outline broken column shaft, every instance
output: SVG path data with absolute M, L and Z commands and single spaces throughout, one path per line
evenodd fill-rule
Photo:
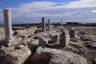
M 43 16 L 42 19 L 42 31 L 46 32 L 45 20 Z
M 13 39 L 12 34 L 12 29 L 11 16 L 11 11 L 8 9 L 3 9 L 4 18 L 4 22 L 5 34 L 5 41 L 8 42 L 9 42 Z

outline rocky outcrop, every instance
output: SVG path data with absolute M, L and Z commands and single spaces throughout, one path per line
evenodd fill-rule
M 66 54 L 68 55 L 64 54 L 62 54 L 52 55 L 52 57 L 50 61 L 49 60 L 49 64 L 87 64 L 86 59 L 82 57 L 71 53 L 71 55 Z M 66 53 L 67 53 L 67 52 L 66 51 Z M 69 52 L 68 51 L 68 53 L 69 53 Z
M 63 50 L 54 49 L 46 48 L 39 47 L 37 50 L 37 54 L 46 53 L 50 53 L 51 55 L 51 57 L 48 63 L 51 64 L 87 64 L 87 60 L 83 57 L 79 55 L 75 54 L 74 53 Z

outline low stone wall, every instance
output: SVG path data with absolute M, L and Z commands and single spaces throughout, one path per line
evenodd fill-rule
M 13 35 L 20 36 L 28 36 L 34 34 L 34 33 L 37 29 L 37 27 L 33 26 L 34 27 L 23 29 L 19 30 L 15 30 L 14 32 L 15 34 L 16 32 L 18 33 Z

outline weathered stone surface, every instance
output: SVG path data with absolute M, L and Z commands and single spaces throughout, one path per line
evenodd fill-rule
M 12 39 L 13 40 L 12 32 L 12 28 L 11 17 L 11 11 L 8 9 L 3 9 L 4 17 L 4 21 L 5 33 L 5 41 L 9 43 L 9 41 L 10 43 Z
M 69 31 L 67 30 L 63 30 L 61 31 L 62 33 L 60 35 L 60 43 L 64 45 L 65 46 L 69 44 L 70 42 L 70 38 Z
M 53 55 L 50 61 L 49 60 L 49 64 L 87 64 L 87 63 L 86 59 L 77 55 L 73 55 L 73 57 L 71 53 L 71 55 L 61 54 L 63 55 L 60 54 L 56 54 L 58 55 Z M 70 52 L 66 53 L 69 54 L 69 53 Z
M 33 39 L 35 40 L 30 40 L 32 41 L 28 44 L 31 45 L 39 45 L 39 40 L 37 39 Z
M 45 48 L 39 47 L 37 50 L 37 54 L 45 53 L 49 53 L 52 54 L 50 60 L 49 59 L 49 64 L 87 64 L 87 60 L 83 57 L 78 55 L 71 52 L 70 52 L 63 50 L 59 50 L 55 49 Z
M 23 64 L 27 58 L 31 55 L 31 51 L 26 47 L 24 47 L 20 46 L 22 47 L 17 48 L 19 47 L 14 47 L 8 48 L 0 49 L 0 64 Z
M 17 30 L 14 31 L 14 35 L 17 36 L 21 37 L 19 36 L 25 36 L 25 35 L 29 36 L 33 34 L 34 34 L 37 29 L 37 27 L 33 26 L 32 27 L 23 29 Z M 16 33 L 17 33 L 17 34 L 16 35 Z
M 72 42 L 64 48 L 66 50 L 80 55 L 82 54 L 86 54 L 87 49 L 82 45 L 78 43 L 74 42 Z
M 75 38 L 79 39 L 80 38 L 78 34 L 78 31 L 74 28 L 70 28 L 72 29 L 69 29 L 70 38 Z

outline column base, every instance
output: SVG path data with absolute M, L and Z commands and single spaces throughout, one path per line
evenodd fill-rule
M 0 45 L 11 46 L 19 44 L 18 43 L 18 41 L 17 43 L 15 39 L 9 40 L 3 39 L 5 40 L 0 41 Z

